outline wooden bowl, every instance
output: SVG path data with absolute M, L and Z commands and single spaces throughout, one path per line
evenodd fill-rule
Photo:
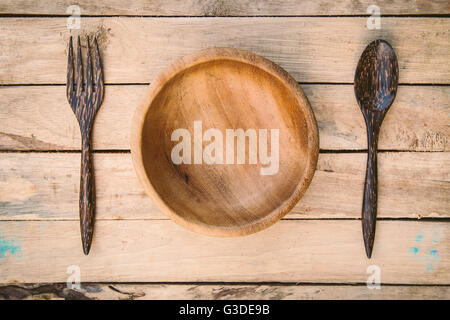
M 161 210 L 177 223 L 193 231 L 212 236 L 238 236 L 253 233 L 272 225 L 292 209 L 308 188 L 314 173 L 319 151 L 317 125 L 309 103 L 305 95 L 294 79 L 284 70 L 269 60 L 248 52 L 230 48 L 213 48 L 200 51 L 182 58 L 163 71 L 150 86 L 133 119 L 131 148 L 133 161 L 137 175 L 146 192 Z M 257 137 L 247 132 L 253 139 L 245 138 L 245 164 L 237 164 L 238 140 L 234 138 L 234 148 L 227 145 L 226 130 L 235 130 L 239 128 L 256 132 Z M 261 142 L 267 141 L 268 151 L 262 154 L 272 157 L 269 165 L 258 152 L 266 149 L 257 146 Z M 172 135 L 176 129 L 190 133 L 190 143 L 187 136 L 172 141 Z M 214 139 L 202 141 L 202 135 L 209 129 L 216 129 Z M 276 172 L 276 128 L 279 135 L 278 169 Z M 217 130 L 222 134 L 222 149 L 217 142 L 213 153 L 207 146 L 221 140 Z M 234 164 L 225 164 L 227 152 L 231 154 L 229 163 L 233 158 Z M 182 164 L 174 163 L 173 154 L 177 154 L 176 162 L 186 155 Z M 181 144 L 184 140 L 186 143 L 182 152 L 174 147 Z M 257 153 L 256 165 L 254 154 L 251 162 L 250 149 Z M 222 150 L 224 164 L 220 164 L 220 150 Z M 267 136 L 259 129 L 267 129 Z M 202 125 L 201 131 L 198 125 L 200 120 Z M 209 151 L 204 158 L 205 148 Z M 188 145 L 192 149 L 189 155 Z

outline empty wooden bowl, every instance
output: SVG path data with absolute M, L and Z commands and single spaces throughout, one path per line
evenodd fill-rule
M 317 125 L 309 103 L 305 95 L 294 79 L 284 70 L 269 60 L 248 52 L 230 48 L 211 48 L 189 55 L 178 60 L 160 74 L 151 84 L 133 119 L 131 147 L 133 161 L 137 175 L 146 192 L 161 210 L 177 223 L 193 231 L 212 236 L 238 236 L 253 233 L 272 225 L 292 209 L 308 188 L 314 173 L 319 151 Z

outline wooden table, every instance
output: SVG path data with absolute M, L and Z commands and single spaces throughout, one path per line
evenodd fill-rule
M 126 5 L 121 1 L 78 1 L 81 11 L 81 29 L 67 29 L 67 11 L 70 1 L 27 1 L 3 0 L 0 4 L 0 281 L 0 298 L 145 298 L 231 299 L 414 298 L 450 299 L 450 157 L 448 144 L 450 100 L 450 5 L 448 1 L 378 1 L 382 16 L 380 29 L 368 29 L 366 9 L 373 1 L 255 1 L 139 0 Z M 132 167 L 129 146 L 130 123 L 135 108 L 152 79 L 173 60 L 195 50 L 215 46 L 228 46 L 249 50 L 280 64 L 299 82 L 309 98 L 320 128 L 320 155 L 314 179 L 305 196 L 283 220 L 266 230 L 241 238 L 212 238 L 192 233 L 175 224 L 156 209 L 139 184 Z M 365 125 L 353 93 L 353 76 L 359 56 L 366 45 L 377 37 L 388 40 L 397 52 L 400 70 L 400 84 L 397 97 L 383 124 L 379 145 L 379 218 L 373 256 L 369 261 L 364 254 L 360 217 L 366 154 Z M 97 116 L 94 137 L 97 196 L 97 218 L 95 235 L 90 256 L 84 256 L 81 247 L 78 214 L 80 135 L 77 123 L 65 97 L 65 85 L 68 37 L 72 35 L 97 35 L 102 53 L 106 84 L 104 102 Z M 66 281 L 72 281 L 78 269 L 82 284 L 81 290 L 66 289 Z M 366 280 L 380 274 L 382 289 L 367 289 Z

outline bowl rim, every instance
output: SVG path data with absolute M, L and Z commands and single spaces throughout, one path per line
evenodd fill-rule
M 303 196 L 310 184 L 314 174 L 318 159 L 319 151 L 319 134 L 316 120 L 308 99 L 301 88 L 292 76 L 278 65 L 267 59 L 251 52 L 235 48 L 221 47 L 213 47 L 194 52 L 176 60 L 158 74 L 154 81 L 150 83 L 144 96 L 135 111 L 132 121 L 130 140 L 132 161 L 137 176 L 146 193 L 160 210 L 176 223 L 191 231 L 210 236 L 227 237 L 248 235 L 262 230 L 274 224 L 287 214 Z M 144 164 L 142 150 L 142 133 L 148 111 L 153 100 L 170 80 L 182 71 L 204 63 L 210 62 L 215 60 L 230 60 L 248 64 L 260 68 L 276 78 L 292 92 L 297 99 L 300 105 L 304 105 L 303 110 L 307 127 L 307 156 L 305 169 L 293 193 L 274 210 L 265 216 L 251 223 L 239 226 L 215 226 L 183 218 L 167 205 L 153 186 L 147 174 Z

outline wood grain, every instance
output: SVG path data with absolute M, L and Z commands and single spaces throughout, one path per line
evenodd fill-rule
M 357 1 L 345 0 L 337 2 L 332 0 L 304 0 L 299 3 L 297 0 L 256 1 L 246 0 L 186 0 L 182 1 L 170 0 L 142 0 L 134 1 L 124 6 L 121 0 L 103 0 L 94 2 L 87 0 L 79 0 L 75 2 L 80 6 L 82 15 L 127 15 L 182 16 L 243 16 L 310 15 L 361 15 L 367 13 L 367 7 L 375 3 L 370 0 Z M 398 15 L 407 14 L 450 14 L 450 6 L 447 0 L 430 1 L 424 0 L 417 1 L 399 0 L 392 1 L 382 0 L 375 2 L 381 8 L 381 14 L 394 14 Z M 4 0 L 0 5 L 0 13 L 7 14 L 39 14 L 66 15 L 67 8 L 74 3 L 70 0 L 55 1 L 47 0 L 40 1 L 26 0 Z
M 0 278 L 4 283 L 55 282 L 66 282 L 68 277 L 67 268 L 72 265 L 80 266 L 81 282 L 179 282 L 224 282 L 228 281 L 243 282 L 257 281 L 264 282 L 354 283 L 365 284 L 368 278 L 367 267 L 373 264 L 380 267 L 382 283 L 403 284 L 450 284 L 450 260 L 449 253 L 450 223 L 443 222 L 379 221 L 375 246 L 371 260 L 365 258 L 360 221 L 281 221 L 270 228 L 245 237 L 229 238 L 208 237 L 188 231 L 170 221 L 97 221 L 96 233 L 89 256 L 85 256 L 79 249 L 79 226 L 77 221 L 0 221 L 1 238 L 16 247 L 14 254 L 7 250 L 1 259 Z M 420 243 L 416 241 L 419 235 L 422 239 Z
M 0 220 L 78 220 L 79 153 L 2 153 L 0 159 Z M 405 153 L 379 153 L 379 191 L 378 216 L 382 218 L 450 218 L 450 153 Z M 302 199 L 286 218 L 360 218 L 361 202 L 363 189 L 366 155 L 361 154 L 320 154 L 316 173 L 309 188 Z M 137 179 L 129 154 L 95 154 L 97 195 L 97 219 L 168 219 L 153 204 L 145 194 Z
M 106 83 L 150 83 L 158 72 L 175 59 L 199 49 L 218 46 L 245 49 L 269 59 L 280 65 L 299 82 L 319 82 L 352 83 L 355 66 L 363 49 L 371 40 L 382 38 L 390 42 L 398 54 L 400 70 L 400 83 L 449 83 L 450 75 L 450 19 L 440 18 L 383 18 L 383 27 L 378 30 L 367 30 L 365 18 L 333 18 L 327 17 L 263 18 L 126 18 L 111 17 L 107 18 L 83 18 L 80 32 L 72 30 L 73 34 L 97 36 L 102 54 Z M 0 20 L 0 43 L 2 43 L 0 59 L 0 84 L 20 84 L 65 83 L 65 59 L 69 33 L 65 18 L 6 18 Z
M 2 102 L 0 110 L 0 150 L 79 150 L 81 142 L 77 123 L 67 105 L 64 87 L 56 86 L 33 86 L 29 87 L 0 87 Z M 448 119 L 448 113 L 450 109 L 450 87 L 432 86 L 428 87 L 400 86 L 394 104 L 384 120 L 379 140 L 379 150 L 439 151 L 449 151 L 450 125 Z M 359 150 L 366 149 L 367 145 L 364 119 L 359 110 L 351 85 L 301 85 L 308 97 L 318 122 L 321 148 L 327 150 Z M 103 104 L 96 117 L 94 126 L 93 149 L 98 150 L 129 150 L 131 120 L 134 110 L 146 91 L 147 85 L 107 85 Z
M 346 299 L 355 300 L 386 299 L 404 300 L 429 299 L 439 300 L 450 298 L 450 287 L 444 286 L 401 286 L 395 285 L 383 286 L 379 289 L 369 289 L 364 285 L 262 285 L 249 283 L 244 285 L 234 284 L 161 284 L 94 283 L 82 284 L 80 289 L 68 289 L 66 283 L 50 284 L 6 285 L 0 285 L 0 299 L 10 300 L 29 299 L 39 300 L 44 299 L 89 300 L 87 299 L 100 300 L 172 300 L 273 300 L 320 300 L 325 299 L 342 300 Z

